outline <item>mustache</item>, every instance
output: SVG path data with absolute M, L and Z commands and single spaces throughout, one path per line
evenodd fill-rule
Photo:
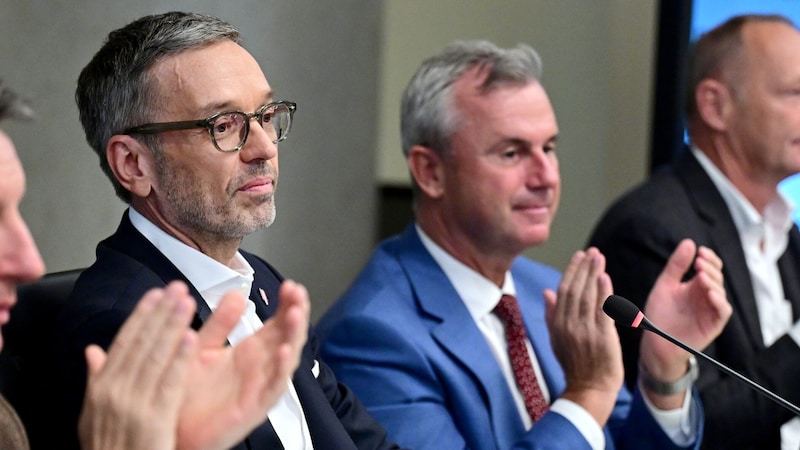
M 264 177 L 268 176 L 276 178 L 278 174 L 277 169 L 266 161 L 257 161 L 259 162 L 252 163 L 247 166 L 245 172 L 236 179 L 241 178 Z
M 265 161 L 259 161 L 248 165 L 243 173 L 236 175 L 231 181 L 229 185 L 229 193 L 233 193 L 242 186 L 246 184 L 254 178 L 260 177 L 258 178 L 271 177 L 276 183 L 278 178 L 278 170 L 273 166 Z

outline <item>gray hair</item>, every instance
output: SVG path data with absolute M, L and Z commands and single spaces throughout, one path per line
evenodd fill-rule
M 476 67 L 488 70 L 488 75 L 480 88 L 486 93 L 498 87 L 522 85 L 540 80 L 542 71 L 541 59 L 534 49 L 524 44 L 518 44 L 515 48 L 503 49 L 488 41 L 457 41 L 450 44 L 439 53 L 425 60 L 413 76 L 404 91 L 401 103 L 401 136 L 403 153 L 406 157 L 414 145 L 424 145 L 443 155 L 448 146 L 450 138 L 455 131 L 459 122 L 459 113 L 453 104 L 452 85 L 466 72 Z
M 11 90 L 0 80 L 0 121 L 7 119 L 27 120 L 31 120 L 36 116 L 28 101 L 20 96 L 15 92 Z
M 167 56 L 226 40 L 239 43 L 239 31 L 231 25 L 215 17 L 193 13 L 171 12 L 162 14 L 146 16 L 110 33 L 102 47 L 81 72 L 78 80 L 75 98 L 87 141 L 99 157 L 101 167 L 114 186 L 117 196 L 127 203 L 131 200 L 130 192 L 120 185 L 110 168 L 105 155 L 106 146 L 109 139 L 127 128 L 151 121 L 160 104 L 157 80 L 150 78 L 150 69 L 158 62 Z M 158 151 L 158 136 L 142 136 L 137 138 L 154 151 Z

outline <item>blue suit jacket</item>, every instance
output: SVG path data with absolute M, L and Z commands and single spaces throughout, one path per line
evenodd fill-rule
M 81 275 L 69 300 L 59 315 L 53 341 L 53 370 L 43 375 L 42 388 L 51 390 L 50 400 L 41 418 L 50 420 L 50 443 L 41 448 L 77 449 L 77 420 L 85 388 L 86 370 L 82 350 L 90 343 L 96 343 L 106 348 L 145 292 L 154 287 L 163 287 L 171 280 L 184 280 L 197 301 L 197 312 L 192 326 L 198 328 L 212 313 L 198 292 L 175 266 L 134 228 L 126 213 L 117 231 L 97 246 L 97 261 Z M 386 432 L 365 410 L 348 388 L 338 383 L 331 370 L 320 361 L 320 371 L 316 379 L 312 372 L 314 361 L 319 359 L 317 341 L 312 331 L 302 356 L 300 365 L 292 379 L 305 415 L 315 449 L 374 449 L 397 448 L 386 440 Z M 264 321 L 275 313 L 278 302 L 278 288 L 283 279 L 273 267 L 258 257 L 242 251 L 243 255 L 255 270 L 250 300 L 255 302 L 257 315 Z M 268 419 L 250 434 L 236 449 L 282 449 L 282 445 Z M 270 301 L 268 305 L 260 299 L 259 288 L 264 289 Z
M 414 227 L 410 225 L 404 233 L 381 244 L 366 267 L 343 297 L 330 309 L 316 327 L 323 344 L 322 354 L 337 376 L 351 387 L 373 415 L 389 432 L 389 437 L 404 446 L 417 449 L 505 449 L 509 448 L 570 449 L 589 448 L 579 431 L 560 414 L 549 412 L 529 430 L 525 430 L 504 377 L 480 331 L 449 280 L 422 244 Z M 561 275 L 552 268 L 518 257 L 511 267 L 525 324 L 552 398 L 557 398 L 565 388 L 564 374 L 552 350 L 545 320 L 545 309 L 542 290 L 557 287 Z M 613 415 L 605 431 L 609 448 L 673 448 L 672 443 L 652 418 L 638 393 L 633 397 L 624 389 L 620 393 Z

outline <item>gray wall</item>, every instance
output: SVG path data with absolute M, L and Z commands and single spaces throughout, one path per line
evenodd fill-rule
M 487 2 L 444 0 L 230 1 L 186 0 L 125 2 L 102 0 L 0 0 L 0 77 L 31 98 L 40 116 L 36 123 L 6 123 L 3 128 L 14 138 L 28 174 L 28 193 L 22 209 L 51 272 L 91 264 L 96 241 L 114 231 L 124 205 L 115 198 L 82 134 L 72 96 L 77 75 L 110 31 L 142 15 L 176 9 L 188 9 L 218 15 L 237 26 L 279 97 L 299 102 L 293 136 L 281 146 L 281 181 L 278 193 L 278 217 L 274 226 L 247 239 L 244 246 L 274 263 L 287 276 L 305 283 L 311 292 L 315 319 L 341 293 L 364 263 L 374 245 L 376 205 L 375 190 L 378 183 L 406 184 L 396 133 L 399 91 L 421 59 L 454 38 L 490 38 L 505 46 L 527 41 L 539 50 L 545 62 L 545 84 L 551 96 L 561 127 L 559 150 L 564 187 L 561 206 L 551 242 L 530 254 L 562 269 L 573 251 L 582 246 L 593 222 L 610 199 L 645 175 L 655 0 L 510 0 Z

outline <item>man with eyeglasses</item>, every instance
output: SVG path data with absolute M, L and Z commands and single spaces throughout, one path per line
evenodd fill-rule
M 297 366 L 305 339 L 305 324 L 308 319 L 308 299 L 282 303 L 281 311 L 263 327 L 271 339 L 262 347 L 224 347 L 224 337 L 235 324 L 219 312 L 196 333 L 189 328 L 195 308 L 195 302 L 182 282 L 176 280 L 163 289 L 155 288 L 148 291 L 125 322 L 107 352 L 94 345 L 87 347 L 85 354 L 89 370 L 86 394 L 78 426 L 82 450 L 172 450 L 198 441 L 196 435 L 203 435 L 205 449 L 223 449 L 240 440 L 257 424 L 241 412 L 245 409 L 259 410 L 272 406 L 286 388 L 286 380 Z M 17 328 L 16 345 L 21 344 L 19 330 L 33 326 L 29 320 L 19 321 L 11 310 L 17 303 L 16 291 L 19 284 L 33 281 L 42 275 L 46 268 L 19 209 L 25 190 L 25 174 L 12 140 L 0 129 L 0 242 L 0 326 L 12 325 Z M 0 393 L 0 450 L 26 450 L 30 448 L 26 430 L 15 406 L 33 412 L 31 393 L 21 387 L 17 379 L 28 373 L 29 361 L 11 349 L 6 350 L 6 336 L 0 335 L 0 348 L 3 352 L 2 374 L 14 380 L 2 379 L 9 401 Z M 219 357 L 227 353 L 247 361 L 230 374 L 241 379 L 239 386 L 253 388 L 241 392 L 255 399 L 244 404 L 235 398 L 219 400 L 212 392 L 193 390 L 191 402 L 184 395 L 188 385 L 232 365 L 235 358 Z M 34 117 L 33 110 L 24 100 L 0 81 L 0 122 L 7 118 L 27 120 Z M 198 414 L 206 407 L 222 416 L 227 408 L 234 413 L 224 427 Z M 240 308 L 244 298 L 227 297 L 219 311 Z M 276 370 L 260 372 L 261 361 L 268 359 Z M 41 334 L 41 327 L 36 326 L 24 335 Z M 181 407 L 187 403 L 193 406 L 192 411 Z M 14 338 L 10 336 L 9 347 L 13 347 Z
M 85 370 L 77 352 L 90 342 L 106 346 L 130 311 L 133 303 L 146 290 L 176 279 L 185 281 L 198 305 L 193 326 L 201 325 L 217 307 L 226 291 L 237 290 L 250 300 L 245 309 L 229 316 L 238 325 L 226 338 L 231 345 L 248 345 L 248 340 L 277 309 L 278 304 L 308 295 L 261 258 L 238 249 L 244 236 L 271 225 L 275 217 L 274 194 L 278 179 L 278 144 L 288 136 L 296 106 L 290 101 L 279 101 L 255 59 L 239 43 L 238 30 L 213 16 L 173 12 L 144 17 L 110 33 L 106 42 L 80 74 L 75 96 L 87 139 L 120 198 L 130 205 L 115 233 L 97 246 L 97 261 L 83 273 L 58 321 L 54 345 L 54 373 L 64 374 L 51 381 L 54 415 L 49 421 L 59 427 L 52 448 L 71 448 Z M 396 447 L 346 387 L 338 384 L 331 371 L 319 359 L 312 336 L 283 398 L 258 420 L 263 422 L 236 449 L 289 448 L 375 449 Z M 193 387 L 218 391 L 219 397 L 236 396 L 232 380 L 221 372 L 214 383 Z

